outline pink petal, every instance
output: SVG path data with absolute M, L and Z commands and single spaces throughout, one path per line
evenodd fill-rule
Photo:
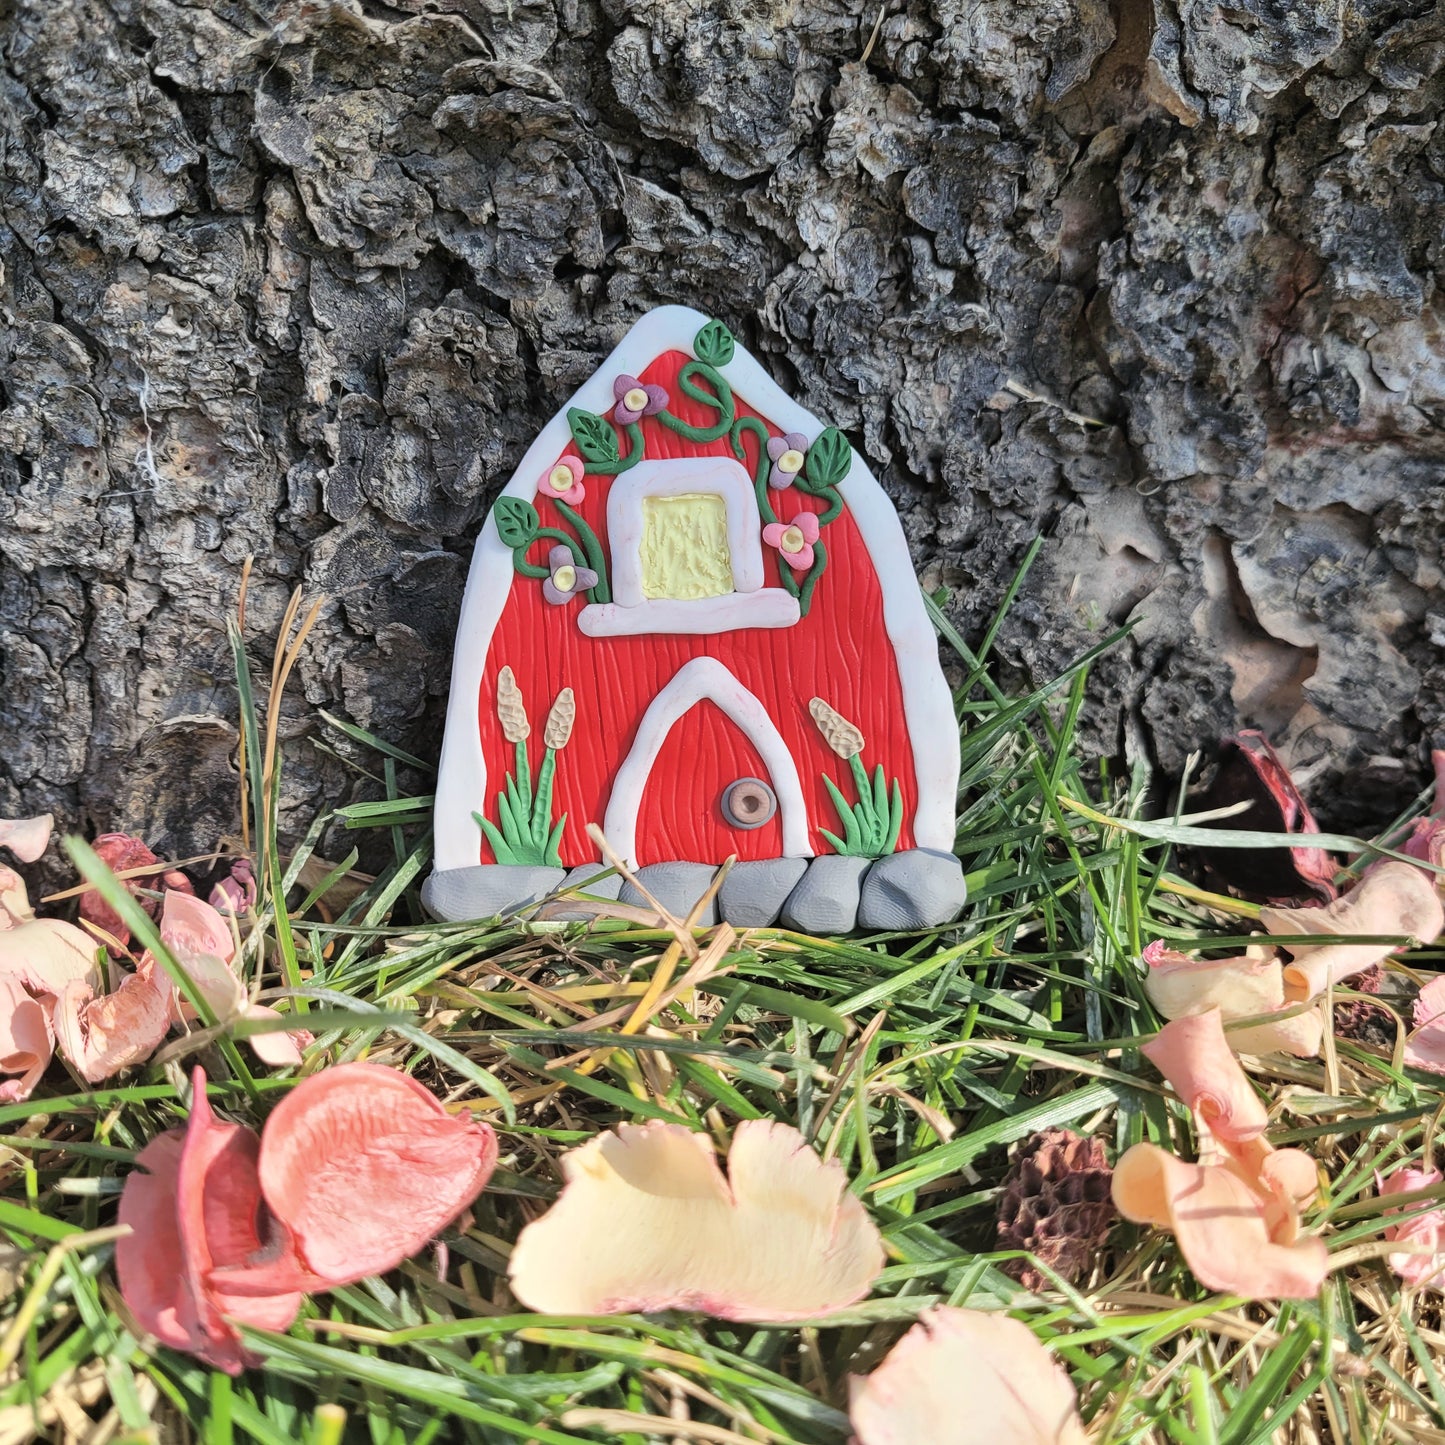
M 1152 1144 L 1142 1143 L 1130 1147 L 1116 1164 L 1112 1185 L 1113 1201 L 1126 1219 L 1172 1231 L 1191 1272 L 1207 1288 L 1253 1299 L 1311 1298 L 1317 1293 L 1328 1271 L 1328 1255 L 1322 1240 L 1293 1238 L 1293 1227 L 1271 1226 L 1271 1200 L 1229 1166 L 1188 1163 Z
M 257 1253 L 264 1247 L 257 1226 L 264 1213 L 257 1167 L 259 1142 L 253 1130 L 216 1119 L 205 1093 L 205 1072 L 198 1067 L 193 1073 L 193 1098 L 178 1175 L 176 1213 L 187 1282 L 197 1306 L 200 1329 L 207 1347 L 195 1353 L 232 1374 L 256 1360 L 244 1349 L 229 1316 L 254 1327 L 284 1330 L 296 1316 L 302 1299 L 298 1291 L 257 1298 L 225 1290 L 223 1271 Z
M 125 1179 L 116 1222 L 130 1226 L 131 1233 L 116 1242 L 115 1262 L 122 1298 L 142 1328 L 170 1347 L 197 1354 L 206 1348 L 206 1339 L 201 1330 L 197 1305 L 188 1281 L 177 1217 L 177 1195 L 184 1131 L 175 1128 L 157 1136 L 136 1156 L 137 1167 Z
M 34 918 L 23 879 L 10 867 L 0 863 L 0 931 L 13 929 Z
M 32 918 L 16 926 L 0 929 L 0 973 L 22 982 L 30 993 L 42 998 L 54 999 L 74 983 L 92 987 L 99 983 L 99 974 L 95 962 L 98 946 L 82 931 L 61 920 Z
M 1267 1112 L 1227 1043 L 1220 1011 L 1216 1008 L 1169 1022 L 1141 1051 L 1155 1064 L 1192 1112 L 1197 1113 L 1220 1140 L 1235 1145 L 1246 1145 L 1261 1140 L 1267 1124 Z
M 1434 941 L 1445 927 L 1445 908 L 1430 878 L 1413 865 L 1392 860 L 1372 867 L 1348 892 L 1323 908 L 1263 908 L 1259 920 L 1269 932 L 1277 934 L 1365 935 L 1396 934 L 1412 936 L 1425 945 Z M 1382 960 L 1394 950 L 1387 944 L 1352 944 L 1290 945 L 1292 963 L 1283 970 L 1288 996 L 1309 998 Z
M 0 974 L 0 1072 L 23 1076 L 7 1083 L 7 1100 L 18 1102 L 29 1098 L 49 1063 L 53 1052 L 52 1032 L 45 1008 L 30 995 L 19 980 L 11 976 Z
M 763 541 L 768 545 L 776 548 L 780 547 L 783 534 L 786 529 L 784 523 L 776 522 L 765 525 L 762 530 Z
M 1086 1439 L 1070 1377 L 1023 1323 L 1008 1316 L 942 1306 L 926 1311 L 867 1378 L 850 1380 L 850 1419 L 858 1445 L 1083 1445 Z
M 813 543 L 818 540 L 820 533 L 817 513 L 803 509 L 793 517 L 793 524 L 799 527 L 806 542 Z
M 153 870 L 131 879 L 122 879 L 123 886 L 134 895 L 141 889 L 156 890 L 167 889 L 189 894 L 194 889 L 186 875 L 178 870 L 165 868 L 158 857 L 142 840 L 123 833 L 111 833 L 97 837 L 92 846 L 99 857 L 113 872 L 120 873 L 141 867 Z M 80 917 L 115 938 L 123 948 L 130 940 L 130 930 L 96 889 L 91 888 L 82 894 L 79 903 Z M 156 916 L 157 906 L 153 899 L 141 898 L 140 902 L 152 918 Z
M 792 567 L 798 570 L 804 570 L 812 566 L 814 555 L 813 547 L 806 545 L 795 551 L 783 551 L 782 556 Z
M 1445 975 L 1440 975 L 1422 988 L 1413 1006 L 1412 1018 L 1415 1028 L 1405 1044 L 1404 1060 L 1410 1066 L 1434 1073 L 1445 1073 Z
M 302 1263 L 332 1287 L 387 1271 L 418 1251 L 476 1197 L 495 1168 L 498 1147 L 490 1126 L 449 1114 L 425 1088 L 404 1074 L 378 1065 L 359 1063 L 336 1066 L 302 1081 L 279 1104 L 266 1123 L 260 1154 L 260 1183 L 268 1206 L 293 1236 Z
M 1384 1236 L 1387 1241 L 1429 1246 L 1430 1252 L 1403 1251 L 1386 1256 L 1388 1264 L 1406 1283 L 1416 1287 L 1428 1285 L 1437 1289 L 1445 1289 L 1445 1211 L 1432 1210 L 1386 1228 Z M 1442 1182 L 1440 1171 L 1401 1167 L 1377 1185 L 1381 1197 L 1430 1188 Z M 1411 1210 L 1421 1207 L 1416 1204 L 1405 1208 Z
M 212 905 L 186 893 L 168 889 L 165 895 L 159 930 L 162 941 L 175 957 L 182 961 L 189 955 L 208 955 L 228 963 L 235 952 L 234 938 L 226 918 Z
M 273 1067 L 297 1066 L 303 1061 L 302 1050 L 314 1040 L 310 1032 L 302 1029 L 284 1032 L 278 1031 L 250 1035 L 247 1040 L 259 1059 Z M 276 1010 L 261 1005 L 251 1004 L 245 1010 L 245 1017 L 277 1019 L 283 1017 Z
M 605 1132 L 563 1157 L 564 1190 L 547 1214 L 524 1229 L 511 1256 L 509 1275 L 514 1294 L 528 1307 L 545 1312 L 615 1313 L 676 1308 L 702 1311 L 721 1318 L 762 1322 L 810 1319 L 853 1303 L 867 1295 L 884 1263 L 879 1236 L 836 1161 L 823 1162 L 795 1129 L 767 1120 L 739 1124 L 729 1154 L 729 1179 L 724 1179 L 709 1139 L 683 1126 L 657 1122 Z
M 52 1019 L 60 1050 L 87 1082 L 96 1083 L 149 1058 L 171 1027 L 167 994 L 158 988 L 148 968 L 126 975 L 116 991 L 96 997 L 91 986 L 80 982 L 68 985 L 54 1007 Z
M 0 819 L 0 847 L 7 848 L 23 863 L 34 863 L 43 855 L 48 845 L 53 826 L 53 815 L 47 813 L 36 817 L 14 820 Z

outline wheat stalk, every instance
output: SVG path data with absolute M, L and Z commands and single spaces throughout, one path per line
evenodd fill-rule
M 569 686 L 559 693 L 548 714 L 544 730 L 544 741 L 547 748 L 557 750 L 564 748 L 572 733 L 576 714 L 576 705 L 573 691 Z
M 498 714 L 506 741 L 514 743 L 523 741 L 530 735 L 530 726 L 521 692 L 510 666 L 504 666 L 498 675 L 496 701 Z
M 809 710 L 830 748 L 841 758 L 850 759 L 860 753 L 864 746 L 864 735 L 855 725 L 845 719 L 823 699 L 815 697 L 809 702 Z

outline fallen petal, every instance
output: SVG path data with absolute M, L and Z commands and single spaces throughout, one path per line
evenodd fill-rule
M 176 1210 L 184 1130 L 174 1129 L 157 1136 L 136 1156 L 137 1167 L 125 1179 L 116 1222 L 132 1230 L 116 1242 L 115 1261 L 122 1298 L 142 1328 L 170 1347 L 197 1354 L 206 1348 L 195 1299 L 188 1284 Z
M 1428 1247 L 1429 1252 L 1403 1251 L 1386 1256 L 1389 1267 L 1410 1286 L 1445 1289 L 1445 1211 L 1431 1210 L 1386 1228 L 1384 1236 L 1387 1241 Z M 1379 1194 L 1383 1197 L 1430 1188 L 1443 1182 L 1439 1171 L 1402 1167 L 1377 1184 Z M 1405 1207 L 1410 1210 L 1422 1207 L 1417 1204 Z
M 71 983 L 99 984 L 99 975 L 95 963 L 98 947 L 83 931 L 59 919 L 37 919 L 30 908 L 22 881 L 10 870 L 0 865 L 0 973 L 21 981 L 33 996 L 56 997 Z
M 0 974 L 0 1072 L 21 1077 L 7 1081 L 4 1087 L 7 1102 L 20 1102 L 29 1098 L 49 1063 L 53 1052 L 52 1034 L 45 1008 L 29 994 L 21 982 L 13 976 Z
M 159 930 L 162 942 L 179 959 L 189 955 L 208 955 L 229 963 L 234 954 L 235 946 L 230 926 L 224 916 L 214 907 L 191 894 L 169 889 L 165 895 Z
M 1267 1111 L 1228 1045 L 1218 1008 L 1171 1021 L 1141 1050 L 1169 1081 L 1189 1109 L 1198 1115 L 1221 1141 L 1235 1145 L 1250 1145 L 1262 1140 L 1267 1121 Z
M 171 1023 L 166 995 L 156 984 L 148 969 L 126 975 L 115 991 L 97 996 L 88 984 L 76 982 L 67 986 L 54 1005 L 52 1020 L 60 1050 L 86 1082 L 96 1083 L 149 1058 L 168 1032 Z
M 189 894 L 194 888 L 184 873 L 167 867 L 141 839 L 122 833 L 110 833 L 96 837 L 92 846 L 98 857 L 116 874 L 139 868 L 152 870 L 134 877 L 119 880 L 153 919 L 157 914 L 159 906 L 154 898 L 140 896 L 140 890 L 157 891 L 162 889 Z M 123 947 L 130 941 L 130 929 L 96 889 L 90 888 L 81 894 L 79 904 L 80 916 L 114 938 Z
M 1406 1064 L 1434 1073 L 1445 1073 L 1445 975 L 1441 975 L 1423 987 L 1413 1006 L 1412 1019 L 1415 1029 L 1406 1041 L 1404 1057 Z
M 7 848 L 23 863 L 34 863 L 44 854 L 49 842 L 53 826 L 53 815 L 48 813 L 36 817 L 14 820 L 0 819 L 0 847 Z
M 469 1205 L 484 1186 L 496 1164 L 497 1144 L 490 1126 L 450 1114 L 423 1086 L 399 1071 L 370 1063 L 340 1064 L 302 1081 L 288 1093 L 265 1123 L 259 1162 L 261 1189 L 271 1211 L 292 1236 L 300 1262 L 326 1288 L 388 1271 L 416 1252 Z
M 228 1291 L 225 1285 L 225 1270 L 262 1252 L 270 1241 L 261 1239 L 260 1224 L 265 1215 L 258 1170 L 260 1143 L 254 1131 L 238 1124 L 217 1120 L 207 1098 L 205 1072 L 198 1067 L 193 1073 L 193 1094 L 178 1178 L 177 1217 L 188 1284 L 197 1305 L 200 1328 L 210 1347 L 204 1357 L 233 1373 L 255 1360 L 243 1347 L 231 1319 L 258 1328 L 286 1330 L 302 1304 L 300 1291 L 283 1291 L 262 1297 Z
M 1371 868 L 1354 887 L 1338 899 L 1322 908 L 1263 908 L 1259 922 L 1272 934 L 1369 935 L 1407 935 L 1429 945 L 1445 928 L 1445 906 L 1429 877 L 1410 863 L 1391 861 Z M 1342 943 L 1288 946 L 1293 960 L 1284 970 L 1287 997 L 1306 999 L 1386 958 L 1394 949 L 1394 945 Z
M 298 1066 L 302 1061 L 302 1050 L 315 1040 L 309 1031 L 302 1029 L 251 1034 L 247 1041 L 261 1061 L 273 1067 Z M 247 1018 L 278 1019 L 282 1017 L 277 1011 L 266 1006 L 251 1004 L 244 1010 Z
M 1121 1214 L 1133 1221 L 1173 1232 L 1189 1268 L 1206 1288 L 1252 1299 L 1311 1298 L 1317 1293 L 1328 1271 L 1328 1254 L 1322 1241 L 1314 1238 L 1294 1239 L 1292 1231 L 1270 1230 L 1268 1198 L 1227 1165 L 1204 1165 L 1186 1162 L 1153 1144 L 1141 1143 L 1129 1148 L 1114 1167 L 1113 1198 Z M 1282 1231 L 1290 1242 L 1279 1242 Z
M 770 1121 L 746 1121 L 735 1130 L 726 1180 L 707 1137 L 678 1124 L 621 1125 L 563 1156 L 564 1190 L 547 1214 L 523 1230 L 511 1257 L 510 1278 L 514 1294 L 531 1309 L 553 1313 L 647 1312 L 667 1308 L 698 1310 L 721 1318 L 765 1322 L 809 1319 L 844 1307 L 866 1296 L 884 1263 L 878 1233 L 835 1161 L 823 1162 L 794 1128 Z
M 1086 1435 L 1077 1411 L 1075 1390 L 1066 1372 L 1024 1324 L 1007 1316 L 943 1306 L 926 1311 L 867 1378 L 850 1380 L 850 1419 L 858 1445 L 1051 1445 L 1084 1445 Z

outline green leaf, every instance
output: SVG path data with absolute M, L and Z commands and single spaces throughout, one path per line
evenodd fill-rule
M 616 462 L 619 458 L 616 435 L 612 428 L 602 417 L 579 408 L 570 408 L 567 413 L 567 419 L 579 451 L 588 462 L 607 464 Z
M 712 319 L 699 331 L 694 339 L 694 353 L 698 359 L 716 367 L 724 366 L 732 360 L 735 353 L 735 341 L 727 327 L 720 320 Z
M 823 431 L 807 450 L 804 472 L 813 489 L 832 486 L 842 481 L 850 469 L 852 460 L 852 448 L 843 433 L 833 426 Z
M 529 546 L 538 534 L 539 520 L 535 507 L 523 498 L 512 496 L 503 496 L 495 505 L 494 516 L 499 536 L 505 545 L 513 549 Z

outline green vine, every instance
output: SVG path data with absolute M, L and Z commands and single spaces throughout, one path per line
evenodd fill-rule
M 718 412 L 719 420 L 710 427 L 697 427 L 681 420 L 665 408 L 657 414 L 658 421 L 689 441 L 700 444 L 712 442 L 727 434 L 733 425 L 736 409 L 731 387 L 718 370 L 704 361 L 693 360 L 684 365 L 678 376 L 678 387 L 690 398 Z M 701 375 L 714 389 L 715 395 L 702 390 L 691 379 L 693 375 Z
M 494 516 L 500 538 L 512 550 L 514 567 L 518 573 L 529 578 L 540 579 L 551 576 L 550 568 L 530 561 L 526 555 L 535 542 L 550 539 L 566 546 L 575 565 L 589 567 L 597 573 L 598 581 L 586 594 L 591 602 L 611 601 L 604 556 L 598 540 L 590 527 L 560 499 L 555 502 L 559 510 L 577 530 L 580 540 L 556 528 L 542 527 L 535 506 L 522 498 L 504 497 L 495 505 Z
M 598 580 L 595 586 L 588 591 L 590 600 L 597 603 L 607 603 L 611 601 L 610 588 L 608 584 L 606 564 L 602 548 L 596 535 L 587 522 L 566 503 L 556 498 L 554 504 L 561 515 L 574 529 L 586 554 L 587 566 L 597 573 Z

